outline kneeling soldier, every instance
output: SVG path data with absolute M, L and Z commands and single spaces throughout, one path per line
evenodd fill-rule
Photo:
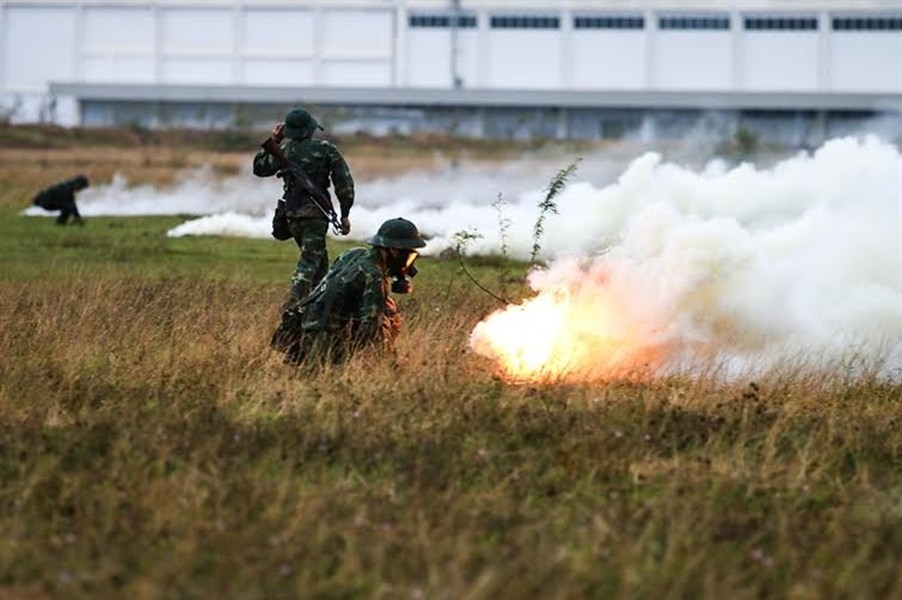
M 367 240 L 371 247 L 352 248 L 340 255 L 317 286 L 300 303 L 285 310 L 280 324 L 272 336 L 271 347 L 286 354 L 286 362 L 293 364 L 323 360 L 333 362 L 343 361 L 353 352 L 364 347 L 381 344 L 390 352 L 394 353 L 394 342 L 400 331 L 401 319 L 397 306 L 388 292 L 407 293 L 411 290 L 410 280 L 416 273 L 414 262 L 418 256 L 417 249 L 424 247 L 425 243 L 414 224 L 404 218 L 394 218 L 383 223 L 376 234 Z

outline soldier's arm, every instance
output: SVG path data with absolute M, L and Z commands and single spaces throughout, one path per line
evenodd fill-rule
M 274 175 L 278 170 L 278 165 L 274 157 L 264 150 L 262 150 L 256 154 L 253 161 L 253 173 L 259 177 L 268 177 Z
M 342 219 L 348 217 L 354 202 L 354 183 L 349 166 L 339 150 L 333 146 L 331 150 L 332 157 L 331 161 L 331 177 L 334 188 L 335 194 L 339 202 L 341 215 Z
M 358 343 L 382 343 L 386 350 L 394 351 L 394 340 L 400 325 L 400 318 L 397 312 L 391 316 L 387 314 L 387 300 L 391 300 L 387 297 L 384 281 L 381 277 L 374 277 L 369 274 L 365 274 L 358 281 L 361 291 L 355 317 L 357 323 L 356 336 Z
M 253 163 L 253 171 L 256 176 L 261 177 L 266 177 L 274 175 L 279 169 L 277 160 L 265 150 L 262 150 L 255 155 Z M 279 122 L 273 129 L 270 136 L 276 143 L 281 144 L 283 137 L 284 123 Z

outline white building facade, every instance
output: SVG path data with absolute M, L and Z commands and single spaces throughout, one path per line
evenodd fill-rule
M 234 119 L 241 105 L 278 106 L 306 103 L 354 112 L 363 107 L 406 113 L 439 107 L 459 123 L 482 111 L 508 108 L 521 110 L 564 111 L 559 122 L 547 126 L 564 134 L 582 114 L 638 110 L 742 110 L 886 113 L 897 116 L 902 107 L 902 0 L 149 0 L 0 0 L 0 113 L 13 122 L 49 121 L 65 125 L 102 124 L 138 119 L 151 125 L 197 121 L 216 127 Z M 484 123 L 470 126 L 478 134 L 485 131 Z

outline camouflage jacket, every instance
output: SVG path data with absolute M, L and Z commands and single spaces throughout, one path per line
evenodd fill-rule
M 349 349 L 366 345 L 382 343 L 388 351 L 393 351 L 395 339 L 400 331 L 401 319 L 397 306 L 389 294 L 389 280 L 384 271 L 378 249 L 374 247 L 367 248 L 359 247 L 344 252 L 336 260 L 326 275 L 303 301 L 283 314 L 282 324 L 274 336 L 277 348 L 300 338 L 314 338 L 326 336 L 331 338 L 330 343 L 345 345 Z
M 354 183 L 349 167 L 337 147 L 325 140 L 307 137 L 299 140 L 284 138 L 280 144 L 288 160 L 297 163 L 317 186 L 328 193 L 330 182 L 334 183 L 334 191 L 340 206 L 340 213 L 342 217 L 348 216 L 354 201 Z M 280 171 L 276 159 L 263 149 L 254 156 L 253 173 L 260 177 L 269 177 Z M 313 198 L 309 198 L 299 209 L 289 213 L 288 217 L 311 217 L 325 219 L 324 215 L 314 204 Z

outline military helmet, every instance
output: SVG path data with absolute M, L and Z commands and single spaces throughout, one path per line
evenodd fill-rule
M 424 247 L 426 243 L 422 238 L 415 224 L 408 220 L 399 217 L 385 221 L 380 227 L 377 233 L 373 236 L 366 240 L 370 244 L 376 246 L 390 248 L 415 249 Z
M 299 140 L 309 137 L 314 133 L 316 129 L 323 129 L 318 121 L 306 110 L 302 108 L 296 108 L 288 112 L 284 120 L 283 136 L 288 138 Z

